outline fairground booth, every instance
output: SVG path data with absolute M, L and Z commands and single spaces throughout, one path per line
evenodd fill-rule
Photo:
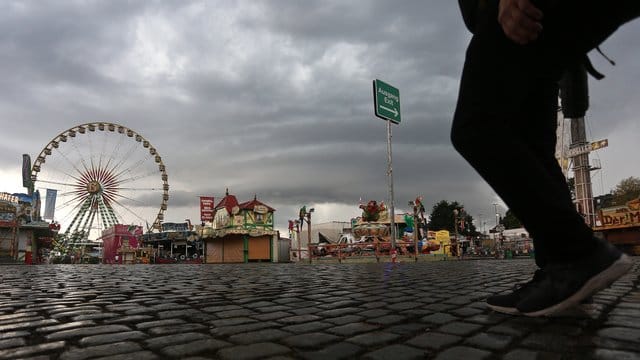
M 259 262 L 278 262 L 278 233 L 274 228 L 274 209 L 258 200 L 256 195 L 251 201 L 239 203 L 236 197 L 229 193 L 227 188 L 225 196 L 214 208 L 212 226 L 200 226 L 196 228 L 196 232 L 205 243 L 205 262 L 210 263 L 236 263 Z
M 152 249 L 152 258 L 149 260 L 154 263 L 171 263 L 180 262 L 201 263 L 203 255 L 203 247 L 202 242 L 193 230 L 190 222 L 163 222 L 161 226 L 162 231 L 157 233 L 146 233 L 141 236 L 143 248 Z
M 55 232 L 56 227 L 40 219 L 40 193 L 36 191 L 31 195 L 20 193 L 9 194 L 4 192 L 0 193 L 0 260 L 7 262 L 16 262 L 30 264 L 41 263 L 47 258 Z

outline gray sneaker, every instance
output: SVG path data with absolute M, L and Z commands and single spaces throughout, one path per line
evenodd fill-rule
M 517 304 L 529 294 L 536 285 L 544 279 L 545 275 L 542 269 L 536 270 L 532 279 L 525 283 L 515 285 L 514 289 L 510 292 L 505 294 L 500 294 L 491 296 L 486 299 L 487 306 L 491 309 L 497 312 L 513 315 L 519 314 L 517 307 L 516 309 Z
M 535 288 L 537 284 L 544 280 L 545 276 L 543 269 L 537 269 L 534 274 L 532 279 L 528 282 L 515 285 L 512 291 L 508 293 L 490 296 L 486 300 L 487 307 L 497 312 L 512 315 L 521 315 L 516 306 L 522 300 Z M 580 302 L 578 306 L 572 307 L 556 315 L 560 317 L 581 317 L 590 316 L 594 313 L 596 308 L 592 297 L 588 297 Z
M 587 298 L 612 284 L 615 281 L 630 270 L 633 264 L 630 258 L 608 243 L 598 240 L 597 249 L 588 257 L 579 261 L 566 264 L 555 264 L 546 266 L 544 270 L 545 274 L 544 279 L 536 284 L 516 306 L 517 310 L 521 313 L 528 316 L 546 316 L 561 312 L 580 303 L 583 299 Z

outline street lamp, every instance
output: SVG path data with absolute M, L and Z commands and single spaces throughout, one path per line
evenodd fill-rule
M 497 208 L 498 203 L 493 203 L 495 216 L 496 220 L 495 223 L 494 234 L 494 239 L 495 245 L 497 248 L 497 235 L 499 220 L 499 214 Z

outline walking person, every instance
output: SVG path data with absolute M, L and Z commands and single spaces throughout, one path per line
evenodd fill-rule
M 537 270 L 532 280 L 509 293 L 489 297 L 486 302 L 490 308 L 504 313 L 540 316 L 550 315 L 576 305 L 593 294 L 608 286 L 631 268 L 631 260 L 611 245 L 594 237 L 593 232 L 574 207 L 566 180 L 555 158 L 558 82 L 566 69 L 584 66 L 596 74 L 586 55 L 615 31 L 618 27 L 640 15 L 640 0 L 614 0 L 607 2 L 591 0 L 459 0 L 465 25 L 474 34 L 467 49 L 451 136 L 454 147 L 487 182 L 523 224 L 534 240 Z

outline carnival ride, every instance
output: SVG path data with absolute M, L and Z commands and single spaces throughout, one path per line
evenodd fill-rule
M 141 135 L 133 130 L 119 124 L 103 122 L 94 122 L 75 126 L 58 134 L 46 145 L 34 161 L 31 171 L 31 179 L 39 189 L 55 189 L 57 196 L 55 203 L 55 220 L 62 225 L 61 235 L 56 247 L 62 252 L 77 242 L 99 238 L 102 231 L 117 224 L 125 224 L 146 226 L 147 230 L 159 229 L 167 208 L 169 184 L 165 166 L 155 147 Z

